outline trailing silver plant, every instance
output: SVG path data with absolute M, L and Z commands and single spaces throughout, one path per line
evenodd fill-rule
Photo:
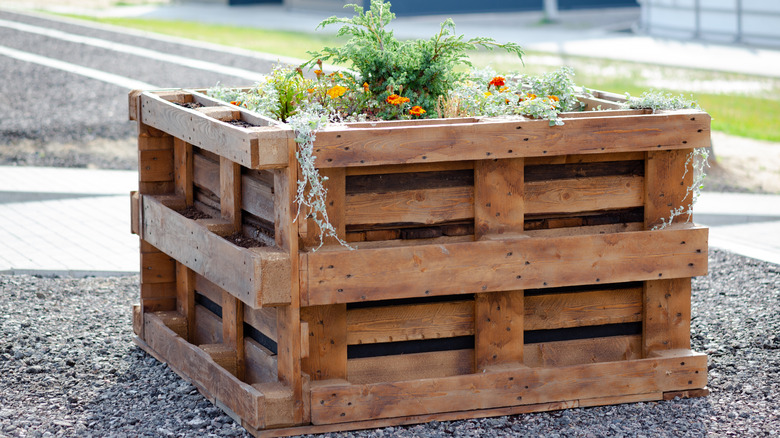
M 328 125 L 328 116 L 324 111 L 307 109 L 289 118 L 288 122 L 296 135 L 295 141 L 298 145 L 296 157 L 301 169 L 301 177 L 297 182 L 296 202 L 299 207 L 294 220 L 298 220 L 303 207 L 308 211 L 307 218 L 311 218 L 319 228 L 319 245 L 314 251 L 322 246 L 326 237 L 332 237 L 343 246 L 350 249 L 354 249 L 339 237 L 336 230 L 330 222 L 327 213 L 327 190 L 323 183 L 328 179 L 322 176 L 316 167 L 314 151 L 314 143 L 316 139 L 316 132 Z
M 670 215 L 668 219 L 662 219 L 661 224 L 654 226 L 651 230 L 660 230 L 664 229 L 672 224 L 675 218 L 687 214 L 686 222 L 691 222 L 693 213 L 693 207 L 699 199 L 703 185 L 703 181 L 706 176 L 706 168 L 709 167 L 709 153 L 707 148 L 696 148 L 688 154 L 685 164 L 685 172 L 682 177 L 684 180 L 691 166 L 693 170 L 693 184 L 687 188 L 686 194 L 681 201 L 681 205 L 670 211 Z M 690 195 L 691 199 L 690 207 L 685 209 L 685 202 Z

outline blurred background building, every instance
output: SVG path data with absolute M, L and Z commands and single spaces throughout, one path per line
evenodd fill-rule
M 780 1 L 776 0 L 639 0 L 641 8 L 640 30 L 651 35 L 683 39 L 698 39 L 722 43 L 742 43 L 754 45 L 780 46 Z

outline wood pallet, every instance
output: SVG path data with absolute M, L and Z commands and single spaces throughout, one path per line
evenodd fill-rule
M 319 132 L 314 150 L 321 173 L 328 177 L 328 217 L 350 250 L 330 240 L 316 252 L 318 229 L 294 204 L 299 169 L 294 158 L 296 144 L 290 128 L 193 91 L 131 92 L 131 116 L 139 125 L 139 190 L 132 195 L 132 231 L 141 237 L 141 298 L 133 313 L 138 345 L 169 365 L 256 436 L 282 436 L 610 404 L 706 395 L 707 356 L 690 351 L 691 277 L 707 274 L 707 229 L 679 220 L 662 230 L 653 230 L 675 207 L 691 203 L 685 191 L 692 184 L 691 149 L 709 146 L 710 116 L 698 110 L 651 113 L 639 110 L 588 111 L 564 114 L 565 126 L 552 127 L 540 120 L 476 118 L 352 124 Z M 617 108 L 617 97 L 606 93 L 581 99 L 591 107 Z

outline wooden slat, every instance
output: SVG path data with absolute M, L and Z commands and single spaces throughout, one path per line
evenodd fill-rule
M 302 293 L 310 305 L 423 296 L 429 296 L 537 288 L 689 277 L 706 273 L 707 259 L 707 229 L 698 227 L 601 235 L 568 236 L 549 238 L 524 238 L 372 249 L 352 251 L 337 249 L 307 254 L 306 289 Z
M 389 224 L 421 225 L 473 219 L 474 215 L 473 198 L 473 187 L 449 187 L 451 188 L 412 190 L 376 194 L 370 193 L 348 195 L 347 200 L 346 220 L 349 226 L 372 224 L 376 225 Z
M 241 232 L 241 166 L 223 157 L 220 160 L 220 197 L 221 215 L 222 219 L 232 224 L 234 232 Z
M 593 163 L 616 161 L 626 161 L 645 160 L 646 156 L 645 152 L 640 151 L 638 152 L 624 152 L 612 153 L 590 154 L 572 154 L 566 155 L 544 156 L 529 157 L 525 158 L 525 162 L 526 166 L 530 166 L 556 164 L 570 164 Z
M 291 270 L 287 273 L 289 282 L 287 289 L 291 296 L 289 305 L 279 307 L 277 314 L 277 343 L 278 379 L 289 387 L 296 402 L 292 418 L 297 425 L 309 421 L 309 415 L 304 402 L 304 384 L 301 367 L 302 349 L 301 307 L 299 283 L 299 270 L 306 268 L 299 265 L 299 242 L 297 225 L 293 223 L 295 215 L 292 209 L 295 204 L 298 176 L 298 166 L 290 166 L 286 169 L 274 169 L 274 198 L 275 212 L 274 225 L 276 246 L 286 252 L 290 259 Z M 287 151 L 289 162 L 293 163 L 297 145 L 290 138 Z
M 205 276 L 218 285 L 232 294 L 251 307 L 261 307 L 265 305 L 276 305 L 290 302 L 290 257 L 285 252 L 271 248 L 240 248 L 210 232 L 204 227 L 163 206 L 160 202 L 151 197 L 143 197 L 144 239 L 201 275 Z M 235 275 L 237 265 L 242 268 L 243 275 Z
M 175 266 L 175 260 L 168 255 L 160 251 L 153 252 L 142 252 L 140 256 L 141 258 L 141 284 L 164 283 L 173 283 L 176 281 Z
M 565 213 L 617 209 L 641 206 L 644 204 L 644 178 L 640 176 L 611 176 L 600 177 L 527 182 L 525 186 L 526 207 L 525 214 L 552 213 Z
M 181 314 L 184 316 L 187 328 L 186 334 L 182 337 L 189 342 L 192 342 L 195 325 L 195 298 L 194 294 L 195 282 L 195 273 L 180 263 L 176 262 L 177 310 Z
M 474 335 L 474 301 L 459 301 L 352 309 L 347 312 L 347 343 L 351 345 L 431 339 Z
M 347 312 L 345 303 L 335 305 L 306 307 L 301 309 L 301 319 L 307 323 L 309 333 L 304 334 L 308 337 L 309 352 L 308 356 L 302 360 L 302 371 L 308 374 L 312 380 L 347 379 Z
M 385 382 L 392 382 L 453 376 L 473 373 L 473 357 L 474 351 L 470 349 L 458 350 L 420 353 L 352 359 L 347 362 L 349 382 L 353 384 L 365 384 Z
M 664 219 L 668 223 L 672 211 L 681 207 L 686 213 L 692 205 L 692 194 L 687 192 L 693 183 L 693 149 L 683 149 L 674 151 L 668 151 L 648 152 L 646 163 L 645 177 L 645 225 L 649 229 L 660 225 Z M 689 216 L 685 214 L 674 218 L 673 223 L 682 223 L 688 221 Z
M 675 111 L 640 115 L 617 116 L 601 113 L 588 117 L 568 119 L 565 125 L 552 127 L 544 120 L 501 121 L 485 119 L 481 122 L 441 126 L 329 130 L 318 133 L 315 148 L 320 167 L 360 166 L 362 161 L 378 165 L 479 159 L 510 158 L 551 155 L 603 153 L 687 148 L 709 146 L 710 119 L 708 114 L 698 111 Z
M 236 365 L 236 370 L 235 375 L 240 379 L 244 379 L 245 368 L 244 361 L 244 331 L 243 308 L 242 303 L 226 291 L 223 294 L 221 305 L 222 309 L 222 321 L 223 343 L 232 353 L 235 359 Z
M 691 293 L 691 278 L 680 278 L 645 282 L 644 289 L 643 340 L 643 350 L 646 355 L 659 350 L 682 349 L 690 348 Z
M 292 134 L 290 130 L 285 130 L 278 127 L 257 128 L 251 131 L 213 119 L 197 111 L 172 104 L 150 93 L 143 93 L 140 98 L 142 122 L 187 142 L 215 153 L 250 168 L 267 168 L 284 167 L 288 165 L 288 140 Z M 258 137 L 262 137 L 262 155 L 260 151 Z
M 275 355 L 251 338 L 245 338 L 244 342 L 245 348 L 245 381 L 251 384 L 277 381 L 277 363 Z
M 405 173 L 423 172 L 446 171 L 474 169 L 474 161 L 442 161 L 444 162 L 426 163 L 416 163 L 393 165 L 375 165 L 360 167 L 347 167 L 345 170 L 347 176 Z
M 221 318 L 210 311 L 206 308 L 200 305 L 195 305 L 195 330 L 193 334 L 193 344 L 197 345 L 212 344 L 220 344 L 223 340 L 222 325 Z
M 263 427 L 263 395 L 248 384 L 242 382 L 217 365 L 208 354 L 177 336 L 169 329 L 153 314 L 145 314 L 145 325 L 146 343 L 173 367 L 204 388 L 218 400 L 223 403 L 250 425 L 254 427 Z
M 524 364 L 531 367 L 558 367 L 581 364 L 603 362 L 622 361 L 638 359 L 642 357 L 641 345 L 642 341 L 641 335 L 629 335 L 564 341 L 530 344 L 525 344 L 525 351 Z
M 194 165 L 193 178 L 193 183 L 199 187 L 204 188 L 217 195 L 220 193 L 219 172 L 219 163 L 211 160 L 204 155 L 199 153 L 194 155 L 193 161 Z
M 191 145 L 177 138 L 174 138 L 174 162 L 175 190 L 176 194 L 184 198 L 187 206 L 193 205 L 193 149 Z
M 509 367 L 468 375 L 377 384 L 312 387 L 312 423 L 319 424 L 357 421 L 367 418 L 383 418 L 478 409 L 482 409 L 576 399 L 615 396 L 700 388 L 706 384 L 707 359 L 706 355 L 689 354 L 657 358 L 546 368 Z
M 146 182 L 174 181 L 174 169 L 173 150 L 169 149 L 163 149 L 161 150 L 139 150 L 139 181 Z
M 244 174 L 241 179 L 241 207 L 248 212 L 270 223 L 274 223 L 274 197 L 272 184 L 268 185 L 250 175 Z
M 528 296 L 525 297 L 525 330 L 539 330 L 586 326 L 634 322 L 639 322 L 642 318 L 642 287 L 637 288 L 615 289 Z
M 475 186 L 474 211 L 475 223 L 475 238 L 478 240 L 488 236 L 508 234 L 518 234 L 523 232 L 526 207 L 524 198 L 529 191 L 533 192 L 524 181 L 524 160 L 520 158 L 503 160 L 481 160 L 476 163 L 474 172 Z
M 473 198 L 474 194 L 473 187 L 451 187 L 449 188 L 418 190 L 408 190 L 389 193 L 366 193 L 347 195 L 346 202 L 345 220 L 347 224 L 367 224 L 410 223 L 427 224 L 473 218 L 474 214 Z
M 478 293 L 475 298 L 475 314 L 474 318 L 475 336 L 475 366 L 477 371 L 484 370 L 487 366 L 510 363 L 522 363 L 524 355 L 524 294 L 522 290 L 511 290 L 499 292 Z
M 246 306 L 244 308 L 244 321 L 259 331 L 274 342 L 278 342 L 277 333 L 277 308 L 272 307 L 268 308 L 253 309 Z

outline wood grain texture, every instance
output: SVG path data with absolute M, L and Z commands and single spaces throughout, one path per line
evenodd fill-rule
M 193 221 L 188 219 L 169 209 L 152 197 L 143 197 L 144 238 L 170 256 L 229 292 L 251 307 L 289 303 L 290 297 L 290 257 L 285 252 L 271 248 L 240 248 L 225 240 Z M 237 265 L 242 268 L 243 275 L 235 275 Z
M 445 377 L 473 373 L 474 351 L 469 349 L 436 352 L 414 353 L 408 354 L 350 359 L 347 364 L 349 382 L 353 384 L 365 384 L 387 382 L 393 382 L 422 379 Z
M 707 257 L 707 228 L 691 228 L 598 235 L 569 236 L 546 238 L 522 238 L 370 249 L 352 251 L 337 249 L 307 254 L 306 289 L 302 293 L 311 305 L 495 291 L 551 287 L 689 277 L 706 273 Z
M 458 301 L 350 309 L 347 313 L 347 344 L 352 345 L 442 338 L 474 335 L 474 302 L 470 300 Z
M 244 129 L 212 118 L 198 111 L 182 107 L 166 101 L 151 93 L 143 93 L 140 98 L 140 106 L 141 120 L 145 123 L 192 144 L 210 151 L 250 168 L 284 167 L 288 165 L 287 142 L 291 132 L 277 127 L 257 128 L 253 130 Z M 259 137 L 262 137 L 262 155 L 260 151 Z
M 518 234 L 523 232 L 524 226 L 524 215 L 526 211 L 525 194 L 528 190 L 524 182 L 524 159 L 490 160 L 480 160 L 475 163 L 474 176 L 474 202 L 475 236 L 477 240 L 489 235 Z
M 682 349 L 690 348 L 691 291 L 691 278 L 686 278 L 650 281 L 646 281 L 644 286 L 643 339 L 643 349 L 645 356 L 659 350 Z
M 525 351 L 524 364 L 531 367 L 548 367 L 552 368 L 572 365 L 603 362 L 609 362 L 633 360 L 642 358 L 642 337 L 638 335 L 629 335 L 625 336 L 619 336 L 529 344 L 525 345 Z
M 245 346 L 245 377 L 244 381 L 250 384 L 269 382 L 276 382 L 278 378 L 277 371 L 277 363 L 275 355 L 251 338 L 245 338 L 244 344 Z
M 307 323 L 309 333 L 304 334 L 308 337 L 309 352 L 308 356 L 302 360 L 302 371 L 308 374 L 312 380 L 347 379 L 347 312 L 345 303 L 335 305 L 306 307 L 301 309 L 301 319 Z
M 413 190 L 408 190 L 386 193 L 364 193 L 347 195 L 346 202 L 345 220 L 348 225 L 359 224 L 411 223 L 422 224 L 431 224 L 448 221 L 474 218 L 473 193 L 473 187 L 451 187 L 449 188 Z
M 220 195 L 221 218 L 231 224 L 234 232 L 241 232 L 241 166 L 223 157 L 220 160 L 219 178 L 220 182 Z
M 184 198 L 187 206 L 193 205 L 193 177 L 194 157 L 192 145 L 186 143 L 178 138 L 174 138 L 174 162 L 175 190 L 176 194 Z
M 174 368 L 180 371 L 194 381 L 227 406 L 249 424 L 255 427 L 263 427 L 263 397 L 261 393 L 224 370 L 214 362 L 208 354 L 177 336 L 169 329 L 153 314 L 146 314 L 144 322 L 145 326 L 146 343 L 161 356 Z
M 236 364 L 235 369 L 235 376 L 240 379 L 244 380 L 245 369 L 244 358 L 245 354 L 244 341 L 243 303 L 224 290 L 221 303 L 222 311 L 222 321 L 223 343 L 232 353 Z
M 187 328 L 187 332 L 181 337 L 191 343 L 195 325 L 195 297 L 194 293 L 195 289 L 195 274 L 183 264 L 176 262 L 177 310 L 181 314 L 184 316 Z
M 162 182 L 174 180 L 174 162 L 172 149 L 157 149 L 153 150 L 139 150 L 139 181 L 144 182 Z
M 628 395 L 700 388 L 706 384 L 706 355 L 685 354 L 678 356 L 547 368 L 507 367 L 492 369 L 482 373 L 449 377 L 373 384 L 312 387 L 312 423 L 321 424 L 357 421 L 367 418 L 386 418 L 474 409 L 483 409 L 577 399 Z
M 645 200 L 645 226 L 649 229 L 661 225 L 664 220 L 668 224 L 672 211 L 681 208 L 684 213 L 690 210 L 693 200 L 692 188 L 693 182 L 693 149 L 683 149 L 681 150 L 648 152 L 646 161 Z M 690 219 L 687 213 L 674 218 L 672 223 L 684 223 Z
M 476 294 L 474 323 L 475 331 L 475 367 L 477 371 L 493 365 L 512 363 L 518 364 L 523 362 L 524 352 L 524 292 L 520 290 L 483 293 Z
M 503 158 L 515 158 L 550 155 L 585 154 L 691 148 L 709 145 L 710 116 L 701 111 L 678 111 L 638 115 L 612 115 L 596 112 L 591 116 L 568 119 L 565 125 L 552 127 L 544 120 L 495 121 L 487 118 L 475 123 L 469 123 L 433 126 L 354 128 L 328 130 L 318 133 L 314 149 L 321 167 L 361 166 L 365 163 L 376 165 Z
M 223 340 L 222 326 L 222 322 L 221 318 L 210 311 L 206 307 L 196 304 L 195 306 L 195 330 L 193 334 L 193 344 L 197 345 L 214 344 L 221 344 Z
M 525 330 L 539 330 L 634 322 L 638 322 L 642 320 L 642 287 L 637 288 L 615 289 L 525 296 Z

